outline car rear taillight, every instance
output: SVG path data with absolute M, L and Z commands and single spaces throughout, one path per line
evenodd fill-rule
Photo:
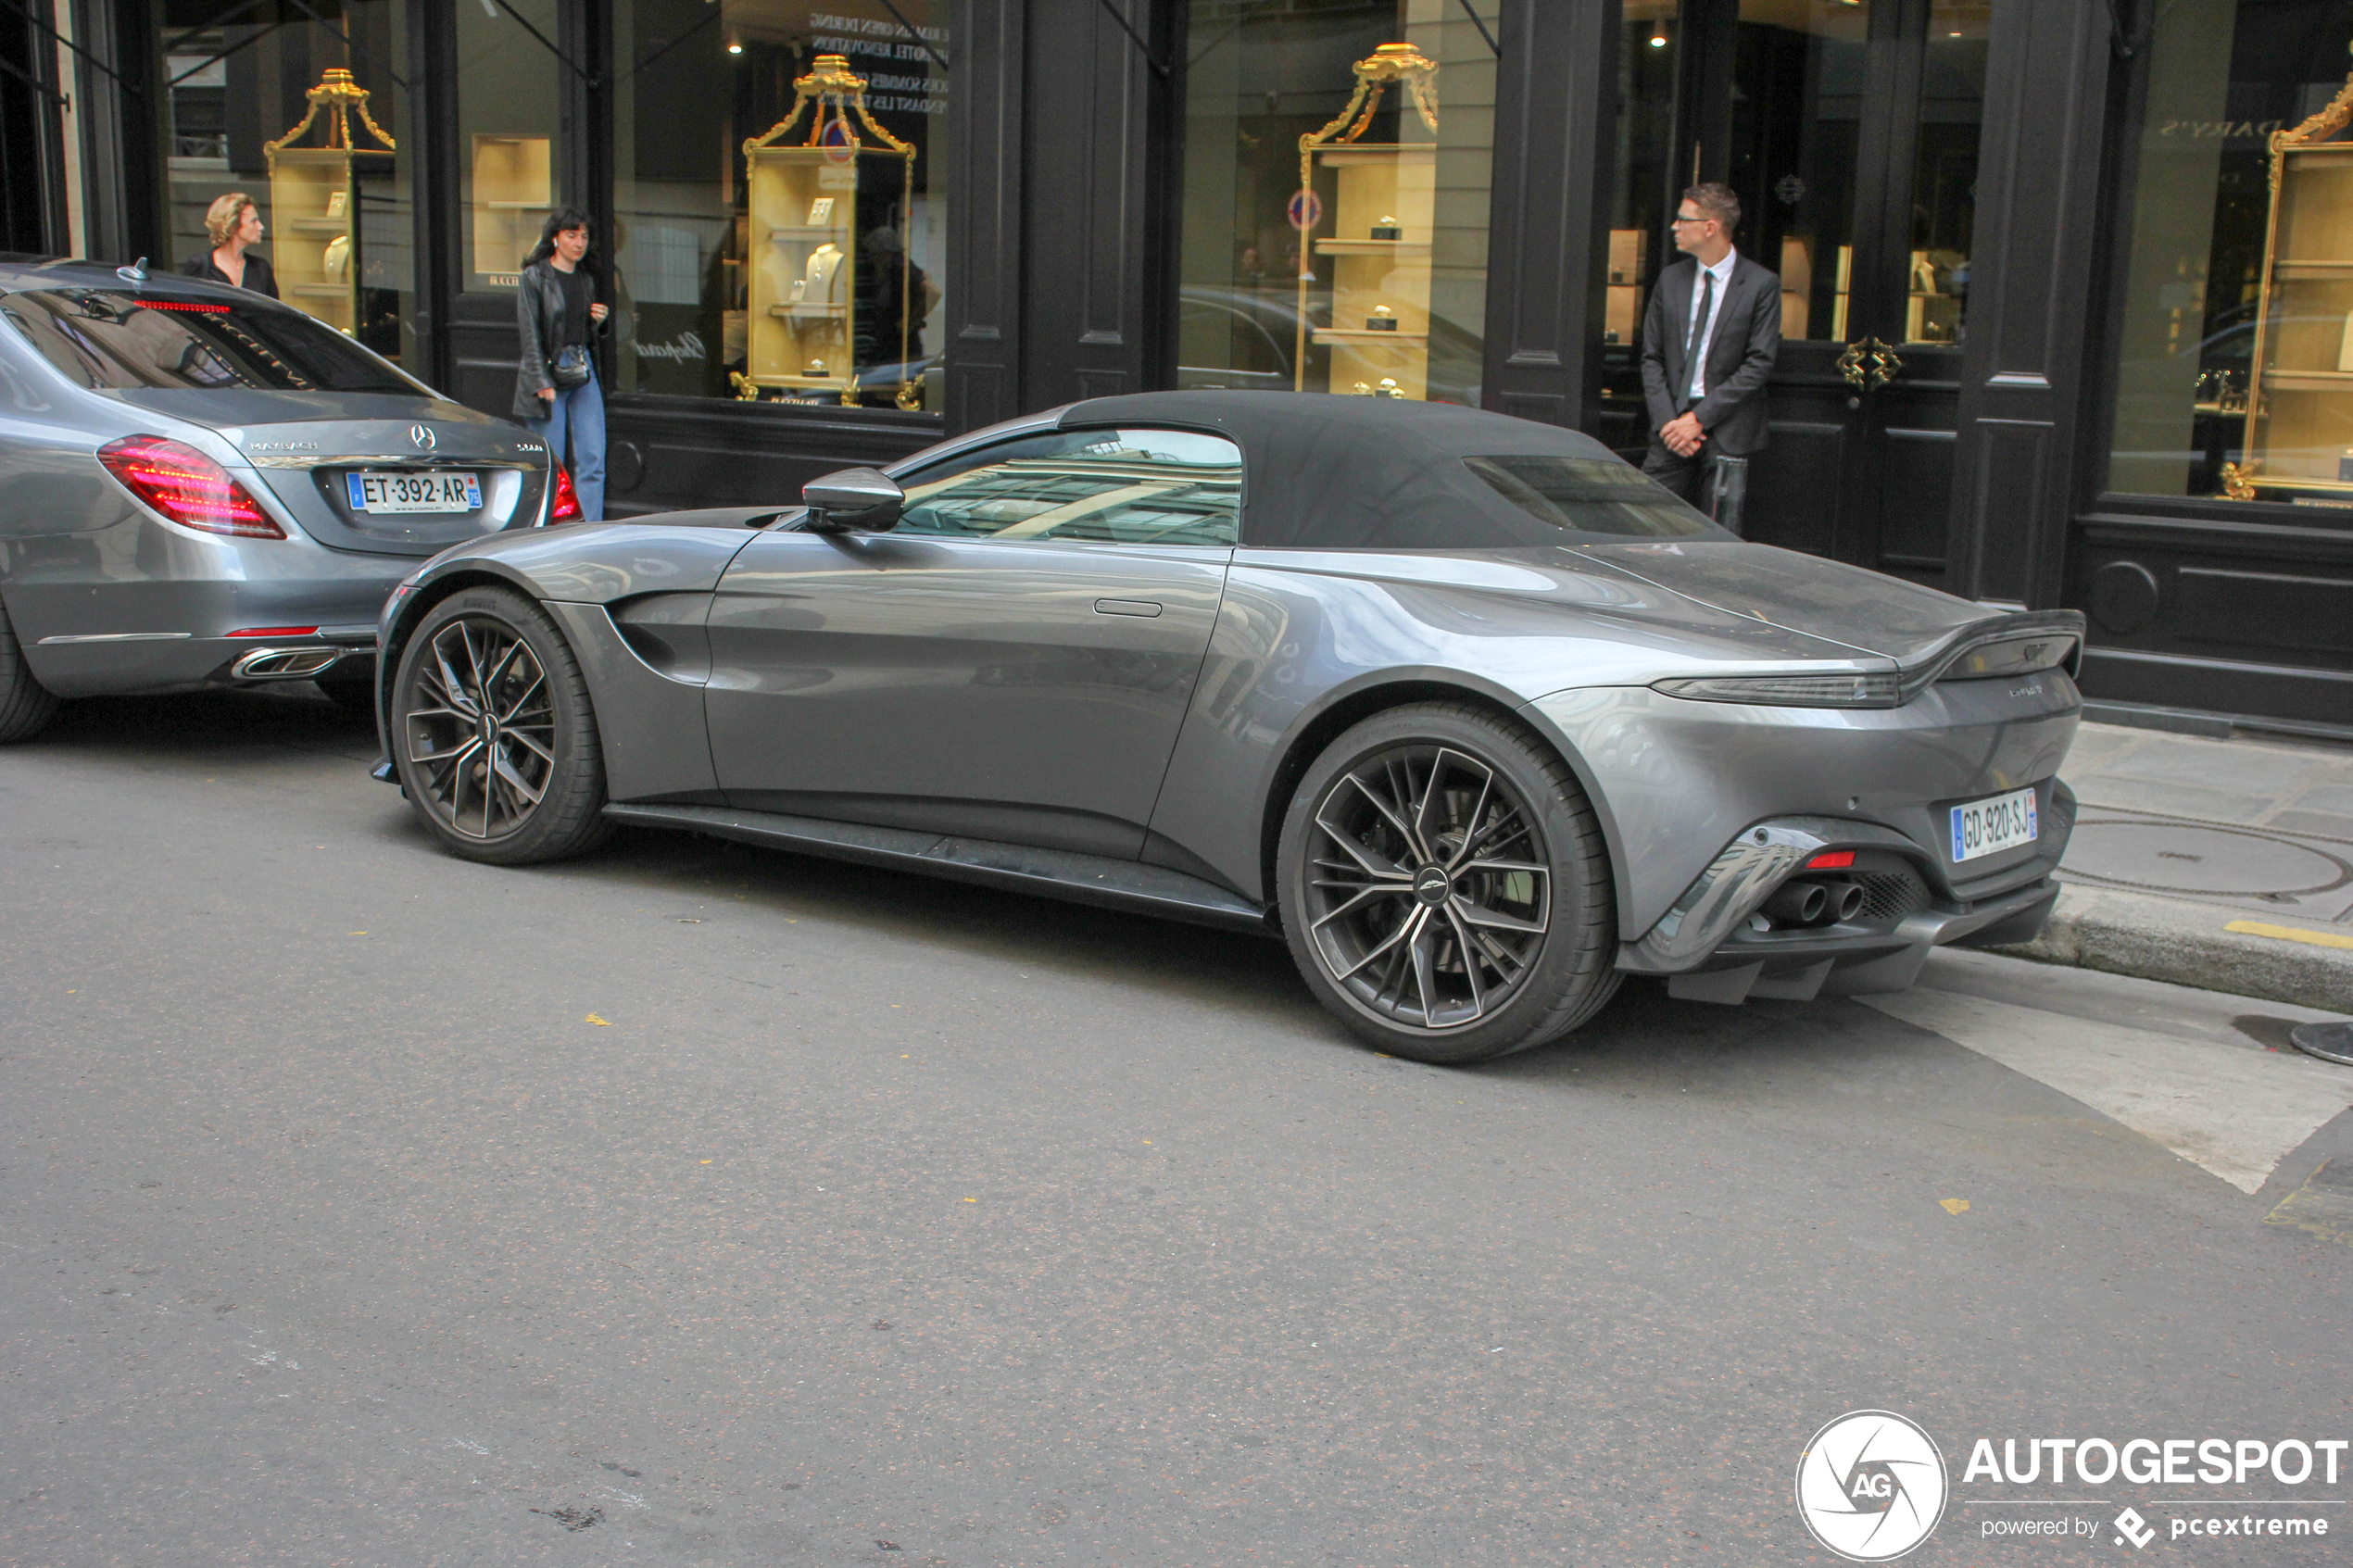
M 220 464 L 190 445 L 165 438 L 143 435 L 123 438 L 106 445 L 96 456 L 137 497 L 170 521 L 194 529 L 230 536 L 283 540 L 286 535 Z
M 231 638 L 295 638 L 314 636 L 320 628 L 313 626 L 288 626 L 250 628 L 233 630 L 224 634 Z
M 583 515 L 577 495 L 566 467 L 559 463 L 555 468 L 555 491 L 548 517 L 549 525 L 580 521 Z

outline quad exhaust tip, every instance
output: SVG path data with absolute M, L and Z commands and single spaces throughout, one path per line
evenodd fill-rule
M 235 678 L 248 680 L 290 680 L 313 679 L 341 660 L 346 650 L 334 646 L 264 647 L 243 656 L 232 666 L 232 673 Z

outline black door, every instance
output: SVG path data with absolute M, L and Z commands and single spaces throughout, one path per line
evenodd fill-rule
M 1749 536 L 1936 584 L 1944 572 L 1984 75 L 1987 6 L 1945 0 L 1738 0 L 1735 44 L 1697 66 L 1729 86 L 1719 111 L 1693 122 L 1698 167 L 1728 181 L 1743 200 L 1739 246 L 1782 277 L 1784 344 L 1771 385 L 1771 445 L 1752 466 L 1746 527 Z

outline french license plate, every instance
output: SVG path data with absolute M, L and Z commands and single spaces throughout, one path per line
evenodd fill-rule
M 364 471 L 346 474 L 348 502 L 355 511 L 383 514 L 464 512 L 480 509 L 483 504 L 479 476 L 472 472 L 401 472 Z
M 1950 808 L 1951 859 L 1958 863 L 2035 842 L 2038 835 L 2038 820 L 2035 790 L 2029 788 Z

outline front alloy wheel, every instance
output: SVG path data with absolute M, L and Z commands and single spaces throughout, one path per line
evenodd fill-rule
M 411 804 L 445 846 L 470 859 L 510 864 L 553 859 L 579 852 L 604 836 L 604 779 L 593 706 L 576 660 L 556 627 L 537 606 L 508 589 L 472 588 L 456 594 L 429 611 L 402 649 L 388 725 L 394 759 Z
M 525 825 L 544 799 L 554 768 L 554 714 L 545 670 L 514 628 L 489 617 L 468 616 L 446 621 L 433 632 L 415 684 L 417 705 L 405 709 L 401 726 L 407 759 L 423 777 L 425 805 L 440 823 L 458 835 L 486 842 L 510 836 Z
M 1306 770 L 1286 815 L 1277 853 L 1277 899 L 1287 939 L 1302 975 L 1327 1008 L 1361 1037 L 1391 1054 L 1439 1063 L 1469 1063 L 1525 1048 L 1570 1031 L 1594 1013 L 1617 989 L 1614 897 L 1605 846 L 1594 813 L 1565 761 L 1509 716 L 1465 704 L 1424 702 L 1379 713 L 1343 734 Z

